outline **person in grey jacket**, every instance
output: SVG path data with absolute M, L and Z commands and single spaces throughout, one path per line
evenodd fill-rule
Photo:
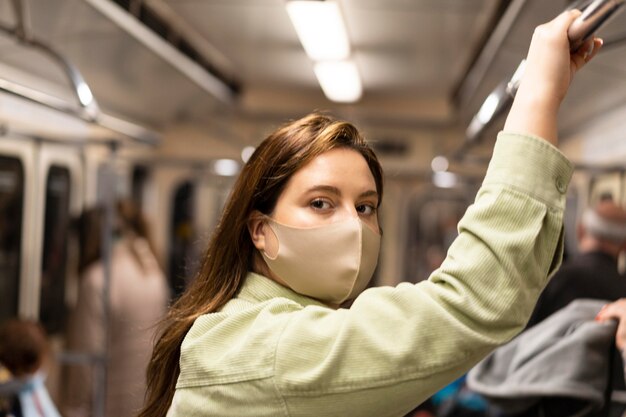
M 616 327 L 616 323 L 593 321 L 607 300 L 578 299 L 520 335 L 508 344 L 499 348 L 469 372 L 467 385 L 474 391 L 482 395 L 505 416 L 528 417 L 532 416 L 569 417 L 605 415 L 606 411 L 613 404 L 607 402 L 608 391 L 615 389 L 609 382 L 612 348 Z M 620 406 L 617 410 L 621 414 Z

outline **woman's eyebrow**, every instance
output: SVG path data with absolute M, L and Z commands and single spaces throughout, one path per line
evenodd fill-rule
M 329 185 L 317 185 L 308 189 L 307 192 L 324 191 L 329 192 L 338 196 L 342 195 L 341 194 L 341 191 L 337 187 Z
M 369 197 L 373 196 L 374 197 L 378 198 L 378 192 L 374 190 L 369 190 L 364 192 L 359 195 L 360 198 Z
M 337 196 L 341 196 L 341 192 L 339 188 L 334 186 L 328 185 L 317 185 L 309 188 L 306 192 L 308 193 L 310 192 L 323 191 L 331 193 Z M 360 194 L 359 193 L 359 198 L 374 197 L 378 198 L 378 192 L 374 190 L 368 190 Z

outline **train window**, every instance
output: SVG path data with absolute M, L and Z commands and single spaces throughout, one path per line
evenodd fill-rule
M 144 204 L 145 195 L 150 173 L 147 167 L 139 165 L 133 166 L 132 176 L 131 195 L 133 200 L 137 206 L 142 209 L 145 207 Z
M 0 304 L 0 320 L 16 316 L 18 311 L 18 305 L 22 223 L 24 188 L 24 170 L 21 162 L 16 158 L 0 156 L 0 290 L 3 300 Z
M 52 166 L 49 171 L 46 183 L 45 216 L 40 301 L 40 320 L 50 334 L 54 334 L 63 330 L 66 311 L 65 300 L 65 284 L 68 232 L 70 221 L 69 205 L 70 201 L 70 173 L 67 168 L 59 166 Z
M 626 171 L 622 172 L 621 171 L 620 180 L 620 189 L 621 197 L 620 202 L 622 206 L 626 207 Z
M 210 215 L 209 221 L 208 223 L 209 227 L 209 231 L 213 231 L 217 225 L 220 219 L 225 205 L 227 201 L 230 194 L 232 188 L 232 184 L 224 184 L 222 183 L 214 189 L 212 196 L 213 196 L 213 200 L 211 210 L 209 211 Z
M 564 261 L 577 254 L 578 252 L 578 239 L 576 230 L 577 226 L 577 217 L 579 210 L 579 193 L 576 186 L 572 185 L 569 189 L 567 197 L 567 201 L 564 216 L 564 250 L 563 259 Z
M 409 232 L 407 238 L 407 252 L 405 256 L 405 279 L 416 282 L 426 279 L 432 271 L 439 267 L 441 263 L 445 258 L 448 248 L 457 235 L 457 224 L 469 205 L 469 201 L 464 194 L 459 195 L 443 192 L 429 193 L 428 197 L 417 198 L 411 202 L 409 209 Z
M 174 193 L 174 197 L 170 231 L 169 278 L 170 287 L 173 292 L 174 297 L 178 297 L 182 292 L 193 275 L 195 267 L 191 262 L 195 259 L 194 252 L 195 233 L 193 220 L 194 216 L 195 187 L 192 182 L 186 181 L 177 188 Z
M 617 172 L 598 175 L 593 177 L 590 183 L 590 190 L 589 201 L 590 205 L 594 205 L 603 200 L 612 200 L 619 202 L 622 197 L 622 174 Z

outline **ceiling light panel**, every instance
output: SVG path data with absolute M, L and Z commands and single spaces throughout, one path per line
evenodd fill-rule
M 286 8 L 302 45 L 309 58 L 315 61 L 334 60 L 340 60 L 348 58 L 350 54 L 350 47 L 346 30 L 339 5 L 333 1 L 322 1 L 299 0 L 287 2 Z
M 360 100 L 362 93 L 362 86 L 359 74 L 355 63 L 351 61 L 327 61 L 315 63 L 314 70 L 319 83 L 324 93 L 329 100 L 337 102 L 354 102 Z

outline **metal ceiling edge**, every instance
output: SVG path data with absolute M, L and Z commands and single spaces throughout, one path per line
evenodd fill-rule
M 170 25 L 177 32 L 191 44 L 214 65 L 232 79 L 236 78 L 235 64 L 221 51 L 201 35 L 198 30 L 191 25 L 178 14 L 163 0 L 144 0 L 144 7 L 148 8 Z
M 232 104 L 234 100 L 234 95 L 230 88 L 219 79 L 194 62 L 147 28 L 130 14 L 116 4 L 108 0 L 83 0 L 88 4 L 105 16 L 150 50 L 174 67 L 208 93 L 227 104 Z
M 162 141 L 161 134 L 144 126 L 113 116 L 107 114 L 101 113 L 98 120 L 98 125 L 112 131 L 117 132 L 134 140 L 143 144 L 154 146 L 156 146 Z
M 0 78 L 0 92 L 4 92 L 59 112 L 74 117 L 87 123 L 102 127 L 114 133 L 122 135 L 140 143 L 148 145 L 155 146 L 159 144 L 161 140 L 161 135 L 155 131 L 143 126 L 100 112 L 96 120 L 91 119 L 80 112 L 70 103 L 65 100 L 37 90 Z

